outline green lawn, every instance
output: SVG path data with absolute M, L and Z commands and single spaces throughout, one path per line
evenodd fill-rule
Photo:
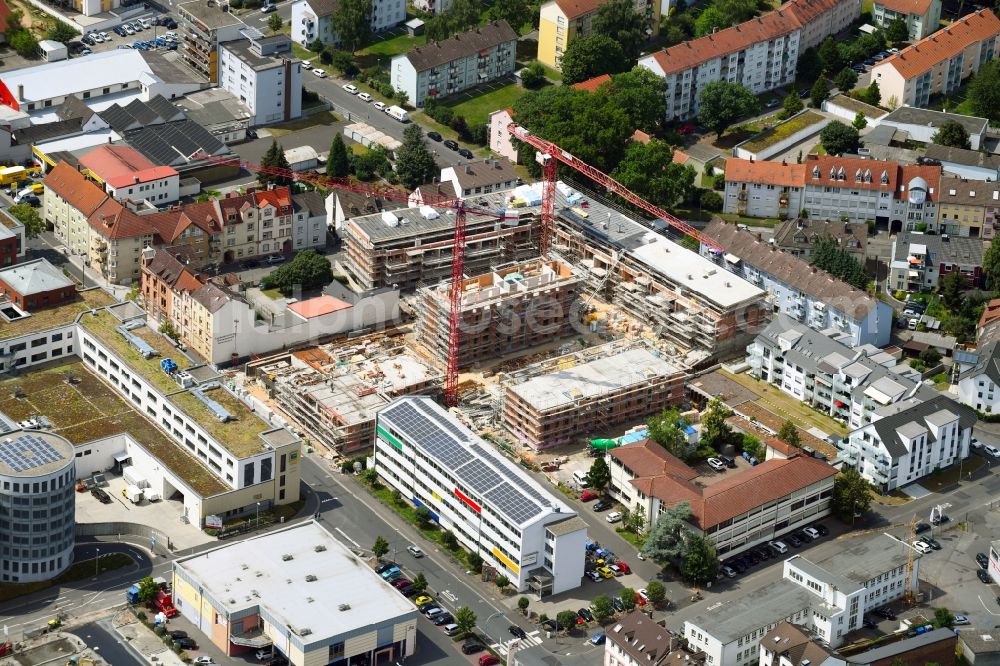
M 424 46 L 427 42 L 426 34 L 414 37 L 407 34 L 402 34 L 375 43 L 362 50 L 358 55 L 372 55 L 382 57 L 391 57 L 405 53 L 414 48 Z
M 515 83 L 510 83 L 504 87 L 478 95 L 470 99 L 463 101 L 448 102 L 447 105 L 451 107 L 457 115 L 463 115 L 470 127 L 487 122 L 489 113 L 510 106 L 527 91 Z

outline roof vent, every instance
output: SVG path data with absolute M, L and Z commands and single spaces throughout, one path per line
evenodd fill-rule
M 282 557 L 282 561 L 289 561 L 293 559 L 293 556 L 290 554 L 283 554 Z
M 316 576 L 312 574 L 309 574 L 305 576 L 305 580 L 308 582 L 314 582 L 317 580 L 317 576 Z
M 321 544 L 317 545 L 314 549 L 315 552 L 323 552 L 327 550 L 326 546 Z
M 343 603 L 338 606 L 338 610 L 343 612 L 344 611 L 350 610 L 351 606 L 347 603 Z

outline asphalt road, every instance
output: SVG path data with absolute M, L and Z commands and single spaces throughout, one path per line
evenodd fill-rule
M 107 620 L 99 622 L 87 624 L 71 632 L 86 642 L 86 644 L 100 654 L 106 662 L 118 666 L 146 666 L 146 662 L 139 657 L 107 624 Z

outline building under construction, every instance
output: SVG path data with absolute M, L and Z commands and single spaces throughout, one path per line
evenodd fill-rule
M 346 252 L 345 266 L 364 290 L 394 285 L 403 291 L 413 291 L 421 284 L 431 284 L 450 278 L 455 226 L 454 211 L 425 205 L 357 217 L 345 222 L 340 233 Z M 474 209 L 493 211 L 491 216 L 468 213 L 466 217 L 467 238 L 465 260 L 465 272 L 472 275 L 484 273 L 494 265 L 538 257 L 539 200 L 533 198 L 535 191 L 523 186 L 510 191 L 486 194 L 467 199 L 467 204 Z
M 569 443 L 583 434 L 599 432 L 652 415 L 683 400 L 687 371 L 664 358 L 663 353 L 644 343 L 618 341 L 540 362 L 505 376 L 501 381 L 503 426 L 514 440 L 537 450 Z
M 433 392 L 439 389 L 442 375 L 411 356 L 402 353 L 402 348 L 387 348 L 386 341 L 371 340 L 360 344 L 337 347 L 330 345 L 294 352 L 256 361 L 252 365 L 278 406 L 297 422 L 310 438 L 326 446 L 333 452 L 347 456 L 370 450 L 374 441 L 375 411 L 401 395 Z
M 579 295 L 582 279 L 572 267 L 558 258 L 514 263 L 462 281 L 461 330 L 459 353 L 459 367 L 464 368 L 483 360 L 516 352 L 572 334 L 573 319 L 579 316 L 574 307 Z M 446 365 L 448 356 L 451 279 L 418 290 L 418 341 L 435 357 Z

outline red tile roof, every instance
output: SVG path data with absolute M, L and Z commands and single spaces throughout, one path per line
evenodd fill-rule
M 847 157 L 809 155 L 805 163 L 805 184 L 817 186 L 849 187 L 853 189 L 883 190 L 895 193 L 898 176 L 898 164 L 894 162 Z M 887 185 L 881 182 L 883 171 L 889 179 Z M 865 182 L 865 172 L 870 170 L 871 182 Z M 856 181 L 857 171 L 861 170 L 861 179 Z
M 673 154 L 672 162 L 678 164 L 682 165 L 687 163 L 691 159 L 689 155 L 682 151 L 678 149 L 674 149 Z
M 738 158 L 728 158 L 726 162 L 725 171 L 727 181 L 742 182 L 748 182 L 786 187 L 802 187 L 805 179 L 805 166 L 800 164 L 790 164 L 766 161 L 751 161 Z
M 905 14 L 919 16 L 924 16 L 932 5 L 933 0 L 876 0 L 879 4 L 892 11 L 901 14 Z
M 981 328 L 994 321 L 1000 319 L 1000 297 L 989 301 L 986 305 L 980 319 L 977 327 Z
M 611 82 L 611 77 L 607 74 L 603 74 L 572 85 L 573 89 L 581 90 L 593 93 L 602 85 L 605 83 Z
M 184 268 L 173 286 L 173 289 L 179 292 L 194 292 L 201 288 L 203 284 L 194 273 Z
M 906 80 L 922 75 L 937 64 L 953 57 L 975 43 L 996 37 L 1000 32 L 1000 20 L 988 9 L 983 9 L 959 19 L 947 27 L 938 31 L 879 63 L 876 67 L 891 66 Z
M 690 480 L 695 478 L 700 474 L 674 456 L 657 443 L 650 439 L 645 440 L 613 449 L 609 452 L 611 457 L 619 461 L 637 476 L 648 477 L 664 474 L 679 478 Z
M 326 315 L 334 312 L 352 307 L 350 303 L 335 298 L 329 295 L 324 295 L 294 303 L 288 306 L 288 309 L 304 318 L 309 319 Z
M 47 190 L 52 192 L 64 200 L 71 206 L 87 216 L 94 212 L 108 197 L 99 185 L 88 179 L 78 170 L 67 162 L 59 162 L 47 175 L 44 180 L 44 184 Z
M 269 204 L 277 208 L 288 207 L 292 206 L 291 194 L 287 187 L 279 187 L 273 189 L 256 191 L 254 195 L 257 206 L 262 207 Z
M 630 136 L 631 141 L 638 142 L 643 144 L 647 144 L 651 141 L 651 136 L 641 130 L 636 129 L 631 137 Z M 677 161 L 675 157 L 675 161 Z
M 556 4 L 568 19 L 574 19 L 596 11 L 597 9 L 606 0 L 555 0 Z
M 156 166 L 132 147 L 122 146 L 102 145 L 80 158 L 79 162 L 113 188 L 125 187 L 131 184 L 143 183 L 179 175 L 176 170 L 168 166 Z

